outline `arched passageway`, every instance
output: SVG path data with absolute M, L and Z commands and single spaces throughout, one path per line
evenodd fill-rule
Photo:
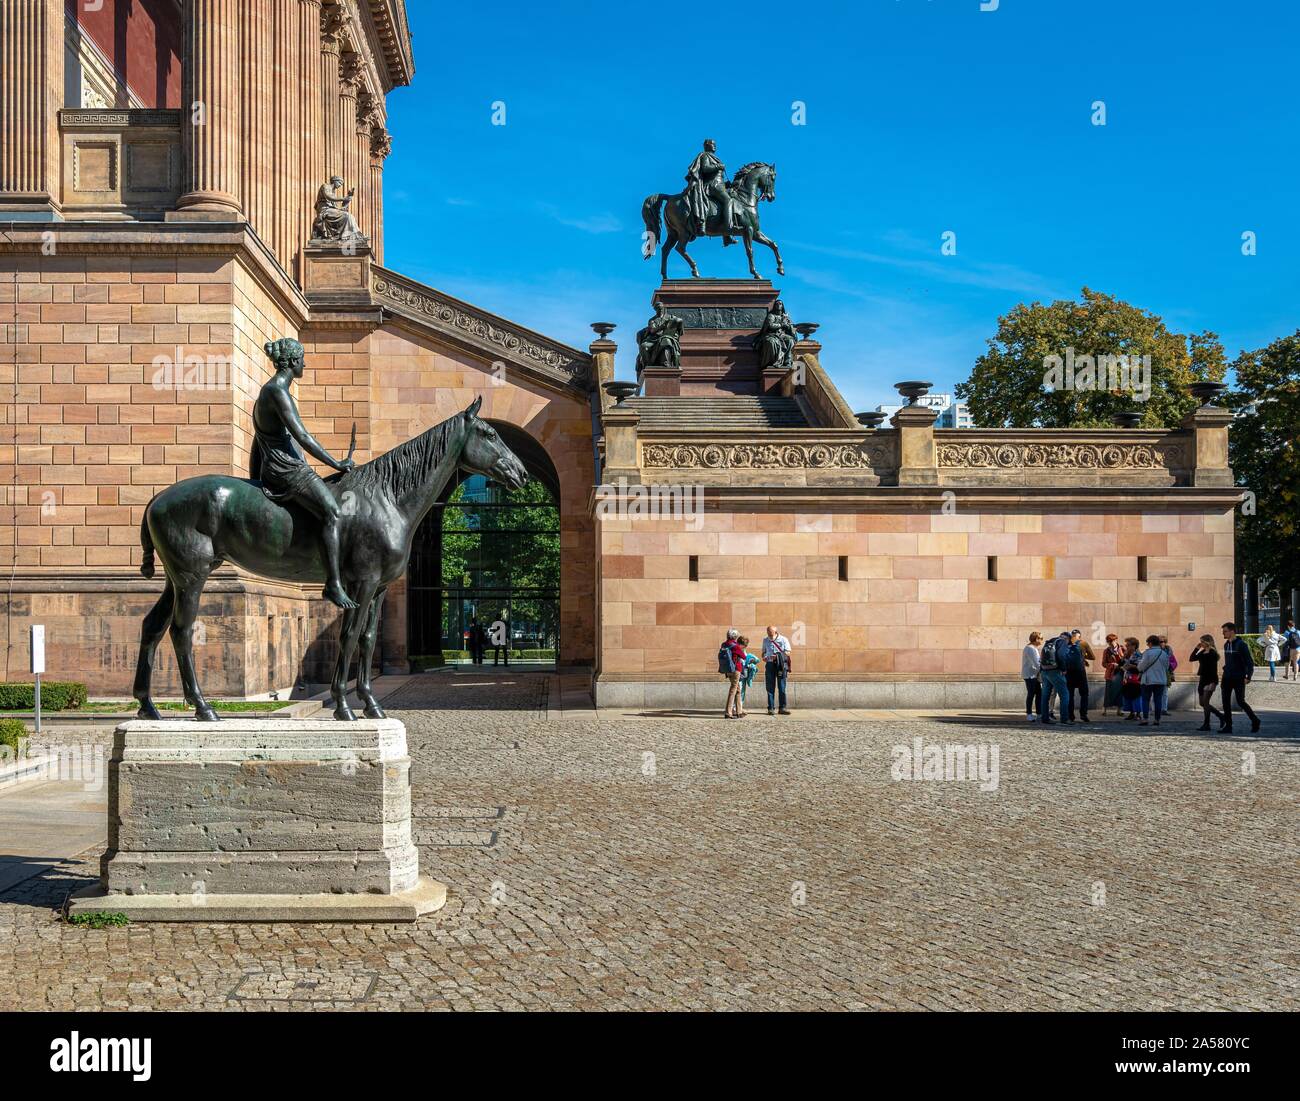
M 493 420 L 492 425 L 529 470 L 530 482 L 519 490 L 509 490 L 478 475 L 458 477 L 417 531 L 410 561 L 407 592 L 408 653 L 415 668 L 474 663 L 476 655 L 475 628 L 482 630 L 482 660 L 529 664 L 553 664 L 559 651 L 561 550 L 560 493 L 558 473 L 543 447 L 527 433 L 510 423 Z

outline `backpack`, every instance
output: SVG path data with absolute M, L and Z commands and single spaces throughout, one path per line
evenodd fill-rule
M 1059 661 L 1057 649 L 1058 639 L 1053 638 L 1046 641 L 1043 646 L 1040 662 L 1040 668 L 1054 670 L 1059 669 Z
M 734 659 L 729 642 L 724 642 L 720 647 L 718 653 L 718 670 L 720 674 L 729 674 L 736 671 Z

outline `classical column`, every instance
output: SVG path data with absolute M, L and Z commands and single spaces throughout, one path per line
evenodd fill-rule
M 63 98 L 63 5 L 61 0 L 5 0 L 0 5 L 0 211 L 29 214 L 34 217 L 47 219 L 59 209 L 60 159 L 57 113 Z
M 370 181 L 369 191 L 370 201 L 370 214 L 367 232 L 371 240 L 372 253 L 375 263 L 383 265 L 383 180 L 384 162 L 391 151 L 392 137 L 384 127 L 376 125 L 371 134 Z
M 184 130 L 186 148 L 184 190 L 177 204 L 180 211 L 220 219 L 239 219 L 243 213 L 239 193 L 241 185 L 240 20 L 244 14 L 240 0 L 183 0 L 184 55 Z
M 273 161 L 269 168 L 274 178 L 275 206 L 273 222 L 272 247 L 282 268 L 292 273 L 298 246 L 298 230 L 302 198 L 300 182 L 303 90 L 299 82 L 303 67 L 300 58 L 299 0 L 272 0 L 274 13 L 273 52 L 277 77 L 274 88 L 275 102 L 275 125 L 272 137 Z
M 241 22 L 241 123 L 242 141 L 241 198 L 247 219 L 264 242 L 271 244 L 274 202 L 272 176 L 269 168 L 273 160 L 274 101 L 272 88 L 273 66 L 271 47 L 271 0 L 246 0 L 246 16 Z
M 356 53 L 345 51 L 341 54 L 340 65 L 338 126 L 339 148 L 339 165 L 335 170 L 344 180 L 346 190 L 358 186 L 359 166 L 355 133 L 357 113 L 357 98 L 362 79 L 360 57 Z M 357 201 L 355 196 L 350 209 L 355 215 L 357 209 Z
M 371 136 L 376 119 L 375 97 L 367 88 L 358 93 L 355 135 L 356 149 L 356 179 L 357 193 L 352 205 L 352 211 L 362 232 L 367 234 L 372 204 L 370 190 Z
M 313 201 L 316 189 L 328 178 L 343 171 L 339 124 L 341 109 L 339 101 L 341 36 L 347 21 L 346 11 L 338 3 L 327 3 L 322 7 L 321 22 L 321 45 L 322 61 L 321 84 L 321 113 L 324 136 L 324 172 L 320 180 L 313 181 L 312 189 Z
M 300 50 L 302 105 L 299 187 L 300 212 L 297 233 L 297 244 L 299 249 L 311 238 L 315 193 L 326 177 L 323 126 L 322 74 L 324 63 L 322 52 L 322 10 L 320 0 L 300 0 Z

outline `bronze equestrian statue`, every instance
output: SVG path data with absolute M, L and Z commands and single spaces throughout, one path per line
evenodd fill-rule
M 336 594 L 345 596 L 339 655 L 331 687 L 335 719 L 355 720 L 346 695 L 349 669 L 359 644 L 357 690 L 368 718 L 385 717 L 371 690 L 370 669 L 380 611 L 387 588 L 406 571 L 415 531 L 457 471 L 480 474 L 515 489 L 529 480 L 524 466 L 489 424 L 478 417 L 481 397 L 462 412 L 361 466 L 334 459 L 307 433 L 292 402 L 276 395 L 289 393 L 281 372 L 302 376 L 302 346 L 292 339 L 267 345 L 278 371 L 264 390 L 267 408 L 277 409 L 281 419 L 255 417 L 259 439 L 265 431 L 272 443 L 271 458 L 260 443 L 263 481 L 213 474 L 186 479 L 158 493 L 146 507 L 141 526 L 142 576 L 154 577 L 156 557 L 167 575 L 161 597 L 144 619 L 133 695 L 139 703 L 138 718 L 161 718 L 150 696 L 155 651 L 165 631 L 170 633 L 187 702 L 200 720 L 215 721 L 218 715 L 204 697 L 195 674 L 191 636 L 204 586 L 212 571 L 227 561 L 261 576 L 298 583 L 336 585 Z M 294 452 L 281 433 L 340 472 L 310 483 L 287 455 Z M 330 565 L 326 530 L 333 523 L 337 559 Z
M 775 201 L 776 166 L 754 161 L 742 167 L 731 182 L 726 181 L 725 166 L 717 157 L 714 141 L 708 140 L 686 174 L 687 188 L 676 195 L 654 194 L 644 199 L 642 211 L 646 231 L 643 255 L 647 259 L 653 256 L 661 240 L 660 209 L 664 207 L 668 233 L 662 245 L 661 278 L 667 279 L 668 254 L 675 249 L 689 264 L 693 278 L 701 275 L 684 246 L 699 237 L 724 237 L 724 245 L 733 244 L 732 235 L 739 235 L 744 242 L 750 274 L 755 278 L 761 278 L 754 264 L 752 245 L 755 240 L 771 248 L 776 259 L 778 274 L 785 274 L 778 245 L 761 232 L 757 207 L 759 201 Z

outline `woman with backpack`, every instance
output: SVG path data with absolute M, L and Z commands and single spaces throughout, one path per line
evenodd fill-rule
M 1198 665 L 1198 699 L 1204 712 L 1204 721 L 1199 730 L 1210 731 L 1210 714 L 1217 716 L 1223 723 L 1223 713 L 1213 706 L 1212 700 L 1219 683 L 1219 667 L 1220 657 L 1212 635 L 1207 634 L 1202 636 L 1188 659 Z
M 733 628 L 728 630 L 726 638 L 718 650 L 719 673 L 728 679 L 728 692 L 724 709 L 724 718 L 744 718 L 745 714 L 741 701 L 741 677 L 743 673 L 745 655 L 743 647 L 738 642 L 739 632 Z
M 1169 653 L 1160 643 L 1160 636 L 1152 635 L 1147 638 L 1147 647 L 1137 664 L 1140 676 L 1144 715 L 1139 725 L 1146 726 L 1154 702 L 1154 725 L 1159 727 L 1164 710 L 1165 698 L 1169 676 Z

